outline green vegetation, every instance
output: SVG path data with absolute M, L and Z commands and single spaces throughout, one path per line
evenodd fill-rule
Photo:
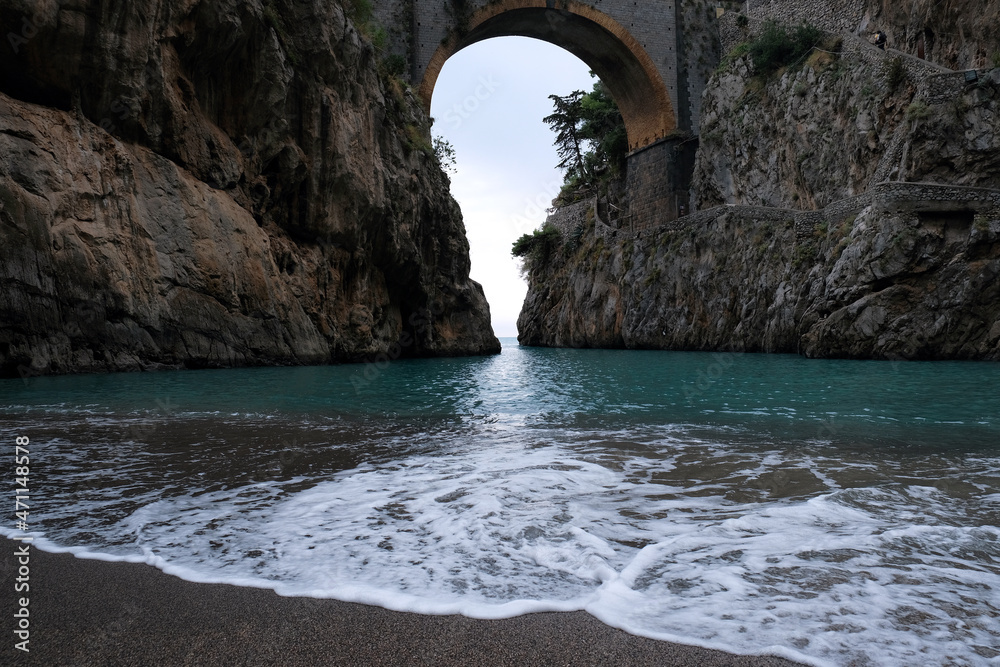
M 915 121 L 925 119 L 930 116 L 930 110 L 927 104 L 921 100 L 917 100 L 910 104 L 906 111 L 905 116 L 908 121 Z
M 543 228 L 522 236 L 513 243 L 511 254 L 515 257 L 526 259 L 524 268 L 529 270 L 533 266 L 539 266 L 547 262 L 551 255 L 561 242 L 561 234 L 556 228 L 549 226 L 543 226 Z
M 795 246 L 792 262 L 795 268 L 800 268 L 805 265 L 815 262 L 816 256 L 816 247 L 810 243 L 800 243 Z
M 1000 68 L 1000 51 L 998 51 L 993 53 L 991 60 L 992 66 L 994 68 Z
M 658 282 L 662 274 L 661 267 L 656 267 L 652 272 L 647 275 L 643 282 L 644 287 L 649 287 L 654 284 Z
M 454 148 L 448 141 L 441 137 L 437 136 L 433 138 L 433 152 L 438 162 L 442 169 L 450 173 L 456 173 L 456 156 Z
M 803 59 L 821 41 L 823 34 L 818 28 L 804 23 L 791 31 L 775 22 L 768 22 L 758 38 L 749 43 L 748 49 L 755 74 L 764 75 L 772 73 L 783 67 L 791 65 Z
M 560 160 L 558 167 L 565 170 L 564 185 L 556 202 L 567 204 L 588 197 L 624 175 L 628 143 L 624 122 L 616 104 L 601 81 L 597 81 L 591 92 L 575 91 L 566 96 L 549 95 L 554 104 L 554 113 L 543 119 L 556 134 L 555 144 Z
M 571 232 L 564 248 L 564 253 L 568 256 L 577 251 L 581 246 L 582 239 L 584 234 L 584 227 L 582 224 L 578 224 Z
M 397 78 L 402 77 L 405 72 L 406 66 L 406 58 L 399 54 L 391 54 L 380 60 L 380 66 L 386 75 Z
M 843 253 L 843 252 L 853 241 L 853 237 L 849 236 L 844 236 L 846 237 L 841 238 L 837 245 L 833 251 L 832 258 L 835 259 L 839 258 Z
M 743 42 L 734 47 L 731 51 L 722 57 L 716 71 L 717 73 L 724 71 L 730 67 L 732 63 L 746 55 L 749 51 L 751 42 Z
M 629 273 L 633 267 L 634 263 L 634 245 L 633 240 L 630 238 L 622 244 L 623 270 L 625 274 Z
M 343 6 L 347 15 L 359 32 L 370 40 L 375 48 L 378 58 L 378 66 L 379 74 L 385 79 L 398 79 L 404 74 L 406 66 L 406 59 L 403 55 L 386 53 L 389 45 L 389 34 L 385 27 L 380 24 L 374 14 L 374 5 L 372 0 L 344 0 Z
M 832 35 L 825 38 L 806 60 L 805 64 L 820 74 L 840 63 L 839 56 L 841 52 L 843 44 L 843 38 L 838 35 Z
M 374 31 L 378 26 L 374 16 L 374 5 L 372 0 L 343 0 L 343 6 L 346 14 L 356 28 L 371 39 Z
M 426 128 L 411 122 L 406 124 L 403 139 L 403 146 L 407 154 L 413 151 L 420 151 L 427 155 L 434 155 L 434 148 L 428 139 Z
M 905 68 L 901 57 L 897 57 L 890 60 L 886 76 L 887 87 L 890 93 L 895 93 L 905 81 L 907 77 L 907 72 Z
M 360 27 L 372 21 L 374 14 L 374 5 L 372 0 L 344 0 L 343 6 L 348 16 L 354 24 Z
M 842 44 L 842 38 L 834 36 L 824 40 L 822 31 L 812 25 L 804 24 L 791 30 L 774 22 L 767 22 L 762 32 L 756 39 L 739 44 L 721 58 L 716 73 L 725 71 L 736 61 L 749 54 L 757 87 L 763 85 L 763 78 L 783 68 L 805 61 L 819 72 L 827 69 L 837 62 L 837 56 Z M 809 55 L 814 48 L 821 45 L 828 53 L 819 50 Z
M 446 10 L 452 18 L 452 23 L 454 27 L 452 30 L 453 36 L 462 37 L 468 33 L 469 20 L 472 13 L 472 9 L 469 5 L 468 0 L 449 0 L 445 5 Z M 447 36 L 444 41 L 447 41 Z

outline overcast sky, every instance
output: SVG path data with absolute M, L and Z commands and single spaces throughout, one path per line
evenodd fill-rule
M 590 90 L 594 83 L 585 64 L 566 51 L 542 41 L 525 38 L 507 37 L 482 41 L 457 53 L 444 65 L 433 94 L 431 114 L 435 120 L 431 133 L 449 141 L 456 150 L 457 172 L 452 174 L 452 193 L 461 206 L 471 247 L 472 278 L 484 285 L 496 336 L 516 336 L 516 322 L 527 288 L 519 274 L 519 261 L 510 256 L 511 245 L 518 237 L 539 227 L 562 182 L 551 130 L 541 119 L 553 112 L 549 94 L 565 95 L 575 90 Z

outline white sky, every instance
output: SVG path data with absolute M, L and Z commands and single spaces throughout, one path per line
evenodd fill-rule
M 510 256 L 511 245 L 518 237 L 539 227 L 562 182 L 551 130 L 541 119 L 553 112 L 549 94 L 565 95 L 575 90 L 590 90 L 595 80 L 589 76 L 589 68 L 572 54 L 546 42 L 527 38 L 507 37 L 482 41 L 457 53 L 444 65 L 433 93 L 431 115 L 435 119 L 431 134 L 447 139 L 456 149 L 457 173 L 452 174 L 452 193 L 462 208 L 471 249 L 472 278 L 482 284 L 491 308 L 493 326 L 497 337 L 516 336 L 516 321 L 527 289 L 519 274 L 519 261 Z

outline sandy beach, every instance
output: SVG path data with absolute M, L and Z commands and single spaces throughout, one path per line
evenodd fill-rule
M 30 654 L 15 649 L 14 618 L 20 593 L 14 593 L 17 566 L 14 552 L 20 544 L 5 539 L 0 582 L 3 591 L 6 642 L 0 654 L 3 664 L 88 665 L 267 665 L 544 665 L 775 666 L 796 664 L 774 657 L 748 657 L 640 638 L 607 626 L 585 613 L 540 613 L 502 620 L 476 620 L 458 616 L 427 616 L 338 601 L 282 597 L 269 590 L 187 582 L 143 564 L 108 563 L 30 549 Z

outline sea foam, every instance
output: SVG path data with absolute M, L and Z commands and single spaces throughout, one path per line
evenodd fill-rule
M 462 614 L 477 618 L 499 618 L 540 611 L 586 610 L 604 622 L 635 634 L 748 654 L 776 654 L 812 664 L 841 664 L 854 660 L 885 664 L 981 664 L 1000 635 L 996 591 L 1000 590 L 1000 530 L 993 525 L 954 525 L 953 497 L 932 486 L 833 488 L 810 497 L 773 498 L 757 488 L 754 500 L 728 500 L 723 493 L 706 493 L 716 482 L 676 477 L 688 457 L 700 456 L 702 471 L 712 469 L 711 457 L 746 479 L 778 463 L 775 452 L 738 454 L 716 443 L 664 433 L 643 443 L 645 454 L 611 455 L 590 436 L 535 431 L 531 440 L 506 436 L 474 445 L 459 436 L 435 454 L 365 463 L 323 481 L 299 477 L 159 497 L 150 489 L 129 514 L 104 527 L 100 540 L 78 518 L 100 510 L 82 503 L 52 521 L 60 527 L 39 535 L 38 546 L 91 558 L 144 562 L 187 580 L 271 588 L 282 595 L 340 599 L 426 614 Z M 832 465 L 818 477 L 833 486 L 837 473 Z M 821 470 L 825 463 L 813 456 L 808 465 Z

